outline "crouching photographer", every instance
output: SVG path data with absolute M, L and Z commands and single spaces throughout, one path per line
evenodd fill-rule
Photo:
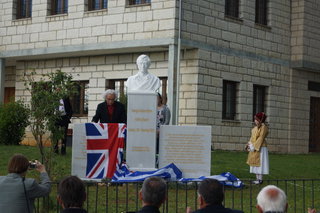
M 50 193 L 51 185 L 49 177 L 47 173 L 44 165 L 37 161 L 31 162 L 24 156 L 20 154 L 15 154 L 10 158 L 8 165 L 8 174 L 5 176 L 0 176 L 0 212 L 13 213 L 34 213 L 34 202 L 35 198 L 46 196 Z M 40 178 L 41 182 L 39 184 L 34 178 L 25 178 L 27 170 L 33 168 L 40 173 Z

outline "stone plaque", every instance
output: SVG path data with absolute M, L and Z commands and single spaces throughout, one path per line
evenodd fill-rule
M 177 126 L 165 125 L 160 127 L 159 161 L 159 166 L 160 168 L 169 164 L 174 163 L 182 172 L 183 178 L 196 178 L 202 176 L 209 176 L 211 167 L 211 126 Z

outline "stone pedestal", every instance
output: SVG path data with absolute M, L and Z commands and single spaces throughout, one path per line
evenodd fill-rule
M 128 101 L 127 124 L 127 132 L 126 155 L 126 159 L 127 163 L 131 170 L 138 171 L 146 171 L 155 169 L 156 143 L 156 124 L 157 102 L 157 94 L 154 92 L 142 92 L 137 91 L 133 92 L 128 92 Z

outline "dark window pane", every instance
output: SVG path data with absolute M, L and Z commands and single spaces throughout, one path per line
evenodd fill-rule
M 17 16 L 16 14 L 17 19 L 23 18 L 27 18 L 31 17 L 32 13 L 32 0 L 18 0 L 17 3 Z
M 107 7 L 108 0 L 89 0 L 88 3 L 89 5 L 88 10 L 95 10 L 106 9 Z
M 147 4 L 151 3 L 151 0 L 129 0 L 129 5 L 136 5 L 143 4 Z
M 225 3 L 225 15 L 234 17 L 238 18 L 239 16 L 239 0 L 226 0 Z
M 228 81 L 223 81 L 223 116 L 222 114 L 223 119 L 228 119 L 233 120 L 235 119 L 236 111 L 236 87 L 237 83 L 236 82 Z
M 89 85 L 88 81 L 81 81 L 76 84 L 77 89 L 77 94 L 76 94 L 70 98 L 72 107 L 74 114 L 74 116 L 78 116 L 80 117 L 87 116 L 88 112 L 88 91 Z
M 267 0 L 256 0 L 256 9 L 255 22 L 259 24 L 266 25 L 267 25 Z
M 266 87 L 264 86 L 254 85 L 253 88 L 253 116 L 257 113 L 266 111 L 265 110 L 265 103 Z
M 81 85 L 79 84 L 77 84 L 77 94 L 73 96 L 72 95 L 71 101 L 72 109 L 74 114 L 80 114 L 80 100 L 81 94 L 80 96 L 81 92 Z
M 318 82 L 309 81 L 308 84 L 308 90 L 313 91 L 320 91 L 320 83 Z
M 68 11 L 68 0 L 53 0 L 52 3 L 52 15 L 61 14 L 67 13 Z

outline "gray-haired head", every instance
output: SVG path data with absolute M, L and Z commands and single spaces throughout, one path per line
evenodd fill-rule
M 139 71 L 146 72 L 147 72 L 147 70 L 150 66 L 151 65 L 151 61 L 149 57 L 146 55 L 141 55 L 137 58 L 136 63 L 138 67 Z
M 116 91 L 112 89 L 109 89 L 104 92 L 102 94 L 103 99 L 105 100 L 106 96 L 110 94 L 114 94 L 115 95 L 115 99 L 117 99 L 118 95 Z
M 154 176 L 155 177 L 151 177 L 144 180 L 141 191 L 142 195 L 142 200 L 149 205 L 160 207 L 163 202 L 165 201 L 166 195 L 166 189 L 167 191 L 166 183 L 162 178 Z
M 286 212 L 287 206 L 287 200 L 286 195 L 283 190 L 273 185 L 269 185 L 262 188 L 257 197 L 257 204 L 261 209 L 262 212 L 266 212 L 268 211 L 273 212 L 277 212 L 282 213 Z

